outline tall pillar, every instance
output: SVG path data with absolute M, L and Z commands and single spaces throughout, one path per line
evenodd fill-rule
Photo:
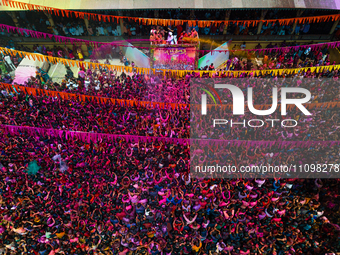
M 194 10 L 190 10 L 190 17 L 189 15 L 190 20 L 194 20 L 196 18 L 195 15 L 195 11 Z
M 87 29 L 88 29 L 89 23 L 89 21 L 87 15 L 84 15 L 84 21 L 86 28 Z
M 329 33 L 329 34 L 333 34 L 336 28 L 339 23 L 339 20 L 338 20 L 334 22 L 332 27 Z M 339 13 L 340 15 L 340 12 Z
M 225 19 L 227 22 L 229 20 L 231 12 L 231 10 L 226 10 Z M 223 35 L 226 35 L 227 33 L 228 26 L 227 24 L 224 28 L 223 33 Z
M 190 19 L 191 20 L 195 20 L 195 11 L 194 10 L 190 10 L 189 20 Z M 191 32 L 191 29 L 193 28 L 189 27 L 189 25 L 190 24 L 186 23 L 187 31 L 186 30 L 187 33 Z
M 291 34 L 294 34 L 296 26 L 297 26 L 297 22 L 294 22 L 292 29 Z M 305 10 L 298 10 L 297 13 L 296 17 L 300 17 L 304 11 Z
M 119 23 L 121 30 L 122 37 L 124 34 L 123 30 L 124 32 L 124 26 L 125 28 L 124 24 L 123 19 L 119 19 Z M 119 11 L 118 14 L 119 16 L 123 16 L 123 12 L 121 11 Z M 120 50 L 122 47 L 123 46 L 120 46 Z
M 47 17 L 49 21 L 51 26 L 54 27 L 55 25 L 54 21 L 51 14 L 49 12 L 45 11 L 44 12 L 44 13 Z
M 12 19 L 16 27 L 20 27 L 16 14 L 16 12 L 12 11 L 8 11 L 7 13 Z
M 155 18 L 159 18 L 159 10 L 154 10 L 154 16 Z
M 267 10 L 263 10 L 262 9 L 261 14 L 260 20 L 261 20 L 258 26 L 257 34 L 260 34 L 262 29 L 263 23 L 262 19 L 263 21 L 267 12 Z
M 329 34 L 333 34 L 336 28 L 339 23 L 339 20 L 338 20 L 334 22 L 332 27 L 329 33 Z

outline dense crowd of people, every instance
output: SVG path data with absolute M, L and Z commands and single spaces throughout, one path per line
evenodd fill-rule
M 32 136 L 22 131 L 20 137 L 3 132 L 4 139 L 1 143 L 2 185 L 2 222 L 1 226 L 3 251 L 17 253 L 38 252 L 42 254 L 64 253 L 69 254 L 205 254 L 316 254 L 338 250 L 339 220 L 338 179 L 315 180 L 311 179 L 197 179 L 189 172 L 190 164 L 197 164 L 202 159 L 191 157 L 189 145 L 169 144 L 162 140 L 146 143 L 140 142 L 135 144 L 123 140 L 111 141 L 104 139 L 89 143 L 76 139 L 39 134 Z M 69 131 L 179 138 L 189 138 L 189 109 L 159 109 L 155 107 L 134 107 L 68 100 L 43 96 L 29 96 L 20 91 L 18 95 L 3 89 L 1 96 L 1 124 L 48 128 Z M 221 159 L 232 164 L 280 164 L 338 162 L 340 154 L 338 146 L 329 147 L 322 145 L 304 148 L 293 146 L 285 149 L 274 146 L 267 147 L 230 146 L 222 151 Z M 317 114 L 312 120 L 301 116 L 302 126 L 290 132 L 276 128 L 267 130 L 238 128 L 223 130 L 226 138 L 214 131 L 212 138 L 236 140 L 299 140 L 338 140 L 338 109 L 330 109 Z M 146 88 L 161 84 L 181 86 L 189 83 L 189 77 L 182 80 L 160 80 L 156 77 L 148 84 L 142 75 L 129 76 L 124 74 L 115 78 L 118 82 L 123 81 L 123 87 L 114 87 L 121 93 L 128 90 L 141 94 L 131 81 L 141 81 L 139 89 L 145 92 Z M 316 83 L 311 85 L 311 89 L 317 93 L 321 102 L 336 98 L 329 94 L 337 88 L 329 82 L 323 82 L 315 78 Z M 254 101 L 262 104 L 268 101 L 257 93 Z M 32 173 L 29 168 L 33 161 L 38 170 Z M 256 84 L 256 77 L 254 83 L 244 84 L 244 88 Z M 299 113 L 291 113 L 296 117 Z
M 245 129 L 243 124 L 233 127 L 223 125 L 217 128 L 211 127 L 212 119 L 222 115 L 224 119 L 232 119 L 239 124 L 245 119 L 260 119 L 264 122 L 266 118 L 281 119 L 279 110 L 268 116 L 259 117 L 248 112 L 243 116 L 234 116 L 230 113 L 225 113 L 225 109 L 217 107 L 213 114 L 205 118 L 192 111 L 189 123 L 189 108 L 184 106 L 179 110 L 175 111 L 169 106 L 164 109 L 152 106 L 146 108 L 139 106 L 132 107 L 109 103 L 105 106 L 97 102 L 80 102 L 73 100 L 62 100 L 58 98 L 45 99 L 43 95 L 27 99 L 24 95 L 20 95 L 2 108 L 5 123 L 11 125 L 18 125 L 90 132 L 118 134 L 137 134 L 141 136 L 169 137 L 174 138 L 189 138 L 189 128 L 191 123 L 192 127 L 191 131 L 195 133 L 197 137 L 230 140 L 273 140 L 277 139 L 291 141 L 322 141 L 326 140 L 337 141 L 339 137 L 339 113 L 337 108 L 321 109 L 311 109 L 311 116 L 303 115 L 298 108 L 289 109 L 285 118 L 295 120 L 301 124 L 296 128 L 289 130 L 278 123 L 274 128 L 270 125 L 260 128 L 249 127 Z M 320 81 L 313 84 L 308 88 L 313 92 L 318 91 L 320 97 L 315 96 L 311 102 L 335 102 L 340 101 L 337 83 L 327 81 L 325 82 Z M 271 88 L 267 88 L 262 95 L 257 93 L 253 100 L 255 104 L 271 104 L 269 95 Z M 226 91 L 221 94 L 223 100 L 231 96 Z M 121 90 L 135 90 L 135 87 L 126 88 Z M 301 94 L 295 93 L 292 98 L 301 96 Z M 140 90 L 146 90 L 147 86 L 143 85 Z M 9 94 L 4 89 L 3 94 Z M 191 103 L 195 101 L 194 94 Z M 284 85 L 292 82 L 288 80 Z M 29 101 L 30 108 L 26 108 Z M 194 123 L 200 124 L 197 127 Z M 59 114 L 60 110 L 64 114 Z M 101 110 L 105 107 L 106 111 Z
M 20 27 L 32 30 L 52 33 L 58 35 L 75 37 L 80 36 L 133 36 L 150 35 L 151 26 L 147 24 L 143 25 L 131 20 L 124 19 L 122 28 L 120 22 L 106 22 L 90 20 L 87 26 L 84 22 L 75 17 L 63 17 L 53 16 L 53 25 L 46 15 L 40 12 L 32 12 L 28 14 L 25 12 L 20 12 L 17 18 Z M 293 24 L 280 24 L 279 21 L 274 23 L 264 24 L 260 32 L 261 35 L 280 35 L 321 34 L 328 34 L 329 31 L 323 28 L 332 23 L 311 23 L 297 24 L 294 29 Z M 251 25 L 247 26 L 241 23 L 231 22 L 226 30 L 224 24 L 217 26 L 213 24 L 202 28 L 194 27 L 199 34 L 208 35 L 221 35 L 225 33 L 229 35 L 256 35 L 259 27 Z M 159 11 L 159 17 L 166 19 L 218 20 L 225 20 L 225 12 L 221 11 L 212 12 L 210 11 L 196 11 L 192 14 L 187 10 L 175 10 L 171 11 Z M 241 11 L 233 10 L 230 15 L 229 20 L 240 20 L 240 17 L 245 20 L 257 20 L 261 19 L 261 11 L 256 10 L 254 11 Z M 269 10 L 263 19 L 290 18 L 295 18 L 295 12 L 279 10 Z M 171 28 L 174 36 L 180 37 L 182 31 L 189 32 L 192 28 L 186 22 L 182 25 L 174 26 Z M 318 14 L 318 10 L 305 10 L 303 16 L 307 17 L 327 14 L 319 12 Z M 151 18 L 155 18 L 154 11 L 146 11 L 137 14 L 137 17 Z M 2 19 L 3 23 L 14 26 L 12 19 L 8 17 L 7 19 Z M 29 33 L 23 32 L 21 36 L 30 37 Z M 118 15 L 114 11 L 110 15 Z M 135 16 L 132 12 L 131 17 Z M 338 32 L 340 25 L 337 30 Z
M 192 94 L 192 82 L 197 78 L 202 84 L 209 74 L 194 71 L 182 78 L 165 75 L 126 74 L 104 68 L 80 68 L 76 76 L 68 66 L 64 80 L 60 83 L 53 82 L 46 71 L 37 67 L 36 76 L 29 79 L 23 86 L 75 94 L 120 99 L 169 103 L 163 109 L 159 104 L 133 105 L 108 102 L 104 103 L 84 97 L 64 99 L 60 96 L 48 96 L 42 92 L 32 96 L 20 88 L 9 89 L 4 86 L 0 92 L 0 254 L 26 254 L 43 255 L 66 254 L 112 254 L 119 255 L 142 254 L 163 255 L 192 254 L 209 255 L 263 254 L 284 255 L 303 254 L 310 255 L 340 252 L 340 211 L 339 178 L 327 179 L 268 178 L 264 175 L 233 178 L 216 178 L 208 173 L 199 176 L 192 171 L 192 165 L 206 165 L 209 160 L 217 164 L 242 165 L 277 165 L 332 164 L 336 175 L 339 170 L 340 148 L 339 142 L 340 114 L 337 106 L 306 107 L 313 115 L 303 115 L 299 109 L 290 108 L 284 118 L 298 121 L 298 126 L 286 129 L 282 125 L 255 127 L 240 125 L 243 119 L 282 119 L 279 110 L 268 116 L 253 115 L 247 110 L 244 116 L 234 116 L 217 104 L 209 109 L 214 115 L 200 116 L 189 107 L 200 103 L 202 91 Z M 339 102 L 338 69 L 332 68 L 319 71 L 311 67 L 331 66 L 327 48 L 316 49 L 305 49 L 255 54 L 255 62 L 251 62 L 252 53 L 244 51 L 241 55 L 231 54 L 230 59 L 221 67 L 214 67 L 213 63 L 201 70 L 214 71 L 213 79 L 218 83 L 223 78 L 229 78 L 244 92 L 251 87 L 254 91 L 253 100 L 255 105 L 272 105 L 272 88 L 297 87 L 308 88 L 312 95 L 309 104 Z M 54 33 L 69 36 L 94 35 L 108 35 L 117 33 L 118 26 L 96 22 L 93 29 L 70 17 L 57 19 L 55 28 L 42 17 L 38 20 Z M 182 43 L 187 37 L 197 38 L 199 33 L 222 34 L 225 27 L 188 28 L 180 27 L 168 28 L 168 37 L 162 28 L 151 27 L 152 43 Z M 63 58 L 84 60 L 84 52 L 76 45 L 72 48 L 57 46 L 51 49 L 41 45 L 34 45 L 33 52 Z M 8 73 L 20 63 L 19 55 L 10 57 L 5 55 L 0 58 L 1 82 L 12 84 L 12 78 Z M 291 26 L 272 24 L 263 26 L 261 34 L 281 34 L 290 33 Z M 150 27 L 131 23 L 125 25 L 120 34 L 137 35 Z M 233 127 L 226 125 L 212 128 L 212 118 L 223 112 L 224 119 L 232 119 L 239 124 Z M 256 70 L 260 70 L 310 67 L 298 73 L 256 74 Z M 214 148 L 209 144 L 190 143 L 190 138 L 215 139 L 221 141 Z M 232 104 L 232 95 L 227 90 L 219 89 L 221 104 Z M 111 46 L 108 52 L 103 52 L 106 63 L 110 63 L 108 55 L 117 54 L 125 64 L 129 60 Z M 232 74 L 220 73 L 219 70 L 255 70 L 234 79 Z M 29 51 L 25 46 L 17 46 L 9 39 L 2 44 L 9 48 Z M 223 13 L 199 13 L 207 19 L 225 18 Z M 295 27 L 295 33 L 309 33 L 309 23 Z M 236 33 L 253 33 L 240 25 L 231 24 Z M 171 19 L 183 17 L 182 9 L 167 13 Z M 270 146 L 252 145 L 240 141 L 273 142 Z M 81 131 L 98 138 L 81 139 Z M 125 136 L 139 136 L 150 139 L 130 140 Z M 266 48 L 286 47 L 286 41 L 279 46 L 271 43 Z M 270 11 L 267 18 L 275 18 L 278 12 Z M 19 21 L 31 19 L 20 13 Z M 281 146 L 283 142 L 296 142 L 289 146 Z M 297 92 L 289 98 L 302 98 Z M 63 131 L 60 136 L 48 130 Z M 182 107 L 171 107 L 180 103 Z M 13 130 L 9 126 L 21 127 Z
M 75 78 L 74 74 L 71 69 L 67 66 L 65 79 L 60 84 L 55 82 L 54 83 L 47 77 L 43 78 L 41 69 L 38 67 L 36 77 L 32 77 L 23 85 L 29 87 L 46 89 L 74 93 L 104 97 L 123 99 L 144 101 L 163 102 L 189 103 L 189 90 L 190 78 L 180 79 L 164 79 L 159 76 L 150 77 L 138 74 L 130 75 L 123 73 L 119 76 L 116 71 L 111 71 L 105 68 L 101 69 L 94 69 L 90 68 L 85 71 L 81 70 L 78 73 L 78 78 Z
M 293 48 L 286 48 L 276 51 L 277 48 L 299 46 L 299 43 L 293 42 L 287 44 L 284 40 L 281 44 L 276 43 L 274 44 L 270 42 L 264 49 L 260 43 L 255 48 L 256 51 L 244 51 L 246 48 L 246 42 L 243 42 L 238 48 L 236 44 L 230 49 L 232 50 L 228 59 L 224 64 L 216 68 L 219 70 L 259 70 L 276 69 L 295 68 L 308 67 L 327 66 L 336 64 L 335 60 L 331 63 L 329 56 L 329 51 L 327 47 L 301 47 L 297 50 Z M 208 65 L 201 70 L 211 70 L 210 66 Z M 309 43 L 313 45 L 313 42 Z
M 270 43 L 265 47 L 266 51 L 243 51 L 247 47 L 245 42 L 241 44 L 239 50 L 235 45 L 231 49 L 229 57 L 222 65 L 214 67 L 214 63 L 209 63 L 204 67 L 199 70 L 235 71 L 244 70 L 244 71 L 253 70 L 266 70 L 292 68 L 328 66 L 338 64 L 330 61 L 329 51 L 327 46 L 319 47 L 300 47 L 298 50 L 286 48 L 276 51 L 278 47 L 300 46 L 297 42 L 286 43 L 284 40 L 281 44 L 275 43 Z M 52 49 L 43 45 L 34 45 L 32 49 L 26 47 L 21 45 L 15 45 L 11 39 L 6 42 L 6 47 L 12 49 L 37 53 L 49 56 L 81 61 L 85 59 L 85 53 L 80 45 L 74 44 L 72 48 L 64 46 L 64 47 L 54 45 Z M 120 47 L 113 45 L 104 45 L 94 50 L 89 44 L 87 47 L 87 57 L 93 62 L 98 62 L 98 59 L 106 59 L 106 64 L 111 64 L 110 60 L 118 57 L 123 65 L 128 66 L 132 64 L 124 55 Z M 182 60 L 176 65 L 167 61 L 159 59 L 157 64 L 153 68 L 167 69 L 190 70 L 194 68 L 192 59 Z M 14 56 L 6 56 L 10 61 L 8 65 L 18 66 L 22 59 L 19 53 Z M 186 33 L 182 32 L 182 34 L 175 43 L 183 43 L 183 38 L 188 43 L 192 43 L 192 40 L 197 37 L 192 37 Z M 169 40 L 165 40 L 166 35 L 159 31 L 160 39 L 158 42 L 155 38 L 151 38 L 151 43 L 163 44 L 164 43 L 169 43 Z M 263 49 L 260 43 L 254 48 L 257 50 Z M 143 50 L 146 54 L 150 54 L 148 50 Z M 197 33 L 194 29 L 190 34 Z M 175 40 L 172 35 L 170 40 Z M 154 27 L 154 31 L 158 31 Z M 313 75 L 311 73 L 306 75 Z
M 79 68 L 78 79 L 71 69 L 67 66 L 65 78 L 61 83 L 52 82 L 50 78 L 42 75 L 39 68 L 36 77 L 31 77 L 24 85 L 29 87 L 40 88 L 65 92 L 74 93 L 104 97 L 145 101 L 176 103 L 183 103 L 188 104 L 190 101 L 190 83 L 191 79 L 199 78 L 200 74 L 195 72 L 182 78 L 166 78 L 162 75 L 149 77 L 142 74 L 117 74 L 117 72 L 104 68 L 95 69 L 91 68 L 84 70 Z M 338 87 L 336 85 L 339 75 L 338 69 L 324 69 L 320 71 L 308 69 L 300 72 L 287 74 L 288 73 L 277 74 L 276 78 L 286 83 L 296 82 L 304 77 L 316 80 L 307 87 L 313 92 L 318 92 L 318 96 L 313 96 L 311 102 L 322 102 L 339 101 Z M 265 85 L 256 82 L 256 78 L 264 78 L 269 79 L 275 76 L 271 73 L 262 75 L 262 73 L 256 75 L 255 72 L 245 73 L 240 75 L 243 79 L 251 78 L 239 86 L 245 89 L 248 87 L 255 87 L 255 91 L 263 91 L 262 93 L 254 95 L 255 100 L 255 104 L 271 104 L 271 100 L 267 97 L 264 91 Z M 217 72 L 214 78 L 232 78 L 232 74 L 227 75 L 222 73 Z M 228 101 L 228 94 L 224 93 L 222 95 L 223 103 L 232 103 Z M 207 73 L 202 77 L 210 77 Z M 266 87 L 268 93 L 271 87 Z M 239 80 L 238 77 L 235 82 Z
M 269 43 L 265 48 L 273 51 L 260 52 L 248 51 L 241 51 L 231 52 L 229 59 L 222 66 L 215 66 L 219 70 L 261 70 L 306 67 L 335 65 L 335 61 L 331 62 L 329 58 L 329 52 L 327 46 L 316 48 L 312 47 L 306 48 L 301 47 L 297 50 L 293 49 L 280 50 L 278 53 L 275 49 L 279 47 L 298 46 L 299 44 L 295 42 L 288 43 L 284 40 L 281 44 L 275 43 Z M 177 28 L 157 26 L 152 26 L 150 30 L 150 42 L 151 46 L 157 44 L 190 44 L 195 45 L 199 42 L 198 33 L 199 29 L 197 26 L 184 29 L 177 26 Z M 7 48 L 43 54 L 49 56 L 77 60 L 85 60 L 85 54 L 80 44 L 75 44 L 71 47 L 54 45 L 52 48 L 46 47 L 43 44 L 39 45 L 35 45 L 30 49 L 22 45 L 15 45 L 13 40 L 7 40 L 5 44 Z M 132 64 L 128 59 L 124 60 L 124 55 L 121 51 L 120 47 L 112 45 L 105 48 L 110 48 L 107 54 L 107 50 L 103 50 L 104 45 L 94 50 L 91 45 L 87 45 L 86 56 L 93 61 L 100 59 L 107 59 L 108 64 L 110 58 L 120 58 L 124 66 Z M 185 70 L 192 70 L 193 67 L 191 59 L 187 64 L 184 60 L 178 67 L 178 69 Z M 21 62 L 22 58 L 18 53 L 16 56 L 10 56 L 11 62 L 16 66 Z M 157 68 L 166 69 L 167 63 L 161 63 L 153 67 Z M 201 70 L 211 70 L 209 65 L 214 63 L 208 63 L 207 66 L 201 68 Z M 247 49 L 245 42 L 239 46 L 241 50 Z M 257 44 L 256 50 L 262 49 L 261 44 Z M 236 43 L 232 49 L 230 44 L 231 50 L 238 50 Z M 199 52 L 200 56 L 210 52 Z M 67 34 L 67 36 L 74 36 L 74 34 Z M 141 49 L 144 52 L 149 50 Z M 310 25 L 307 23 L 302 26 Z
M 174 35 L 174 30 L 172 30 L 169 26 L 166 31 L 163 27 L 157 26 L 158 27 L 153 26 L 151 29 L 150 34 L 150 41 L 151 45 L 166 44 L 171 44 L 169 45 L 178 44 L 197 44 L 199 41 L 199 37 L 198 32 L 197 32 L 195 27 L 190 28 L 188 32 L 184 31 L 182 31 L 182 29 L 175 28 L 177 29 L 177 35 Z
M 52 98 L 36 97 L 28 98 L 24 95 L 19 95 L 2 106 L 3 124 L 49 128 L 63 130 L 67 130 L 130 135 L 137 134 L 141 136 L 171 137 L 174 138 L 189 138 L 189 121 L 187 116 L 190 113 L 184 108 L 174 114 L 171 109 L 163 109 L 138 107 L 129 107 L 118 105 L 109 104 L 105 106 L 95 102 L 88 102 L 68 101 Z M 30 107 L 27 109 L 27 101 Z M 25 114 L 21 113 L 25 110 Z
M 76 139 L 49 136 L 44 134 L 32 136 L 24 132 L 19 137 L 2 133 L 1 150 L 1 228 L 1 252 L 8 254 L 134 254 L 317 254 L 339 251 L 339 202 L 338 179 L 317 180 L 311 179 L 230 179 L 212 179 L 200 180 L 191 178 L 188 172 L 189 158 L 189 147 L 160 142 L 131 144 L 122 140 L 112 141 L 100 140 L 94 143 L 85 143 Z M 36 162 L 38 173 L 28 171 L 30 162 Z M 235 157 L 242 157 L 243 147 L 235 151 Z M 338 148 L 321 148 L 339 153 Z

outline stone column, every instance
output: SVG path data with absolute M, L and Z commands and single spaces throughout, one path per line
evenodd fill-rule
M 12 11 L 8 11 L 7 13 L 12 19 L 16 27 L 20 27 L 16 14 L 16 12 Z
M 297 26 L 297 22 L 294 22 L 292 29 L 291 34 L 294 34 L 296 26 Z M 296 16 L 297 17 L 299 17 L 303 14 L 304 10 L 298 10 Z
M 88 29 L 89 23 L 89 21 L 87 15 L 84 15 L 84 21 L 86 28 L 87 29 Z
M 226 10 L 225 19 L 227 22 L 229 20 L 231 12 L 231 10 Z M 227 33 L 228 26 L 227 24 L 224 28 L 223 35 L 226 35 Z
M 126 27 L 124 25 L 123 19 L 119 19 L 119 24 L 121 29 L 122 37 L 124 34 L 123 33 L 124 29 L 122 28 Z M 118 14 L 120 16 L 124 16 L 122 11 L 119 11 Z M 121 45 L 120 48 L 122 47 Z
M 335 20 L 329 33 L 329 34 L 333 34 L 334 33 L 336 28 L 339 23 L 339 20 L 336 21 Z
M 51 26 L 54 27 L 55 25 L 54 21 L 51 14 L 46 11 L 44 11 L 44 13 L 47 17 L 49 21 Z
M 258 27 L 257 34 L 260 34 L 262 29 L 263 23 L 262 19 L 263 21 L 267 12 L 267 10 L 263 10 L 262 9 L 261 14 L 260 20 L 261 20 L 259 24 L 258 23 Z
M 336 28 L 339 23 L 339 20 L 338 20 L 334 22 L 332 27 L 329 33 L 329 34 L 333 34 Z
M 190 14 L 189 18 L 190 20 L 194 20 L 195 18 L 195 11 L 194 10 L 190 10 Z

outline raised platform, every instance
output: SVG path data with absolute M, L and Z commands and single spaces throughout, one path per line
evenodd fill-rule
M 192 70 L 197 69 L 198 59 L 198 54 L 197 50 L 198 46 L 197 44 L 175 44 L 171 45 L 163 44 L 157 45 L 151 45 L 152 47 L 150 51 L 150 63 L 151 67 L 159 69 L 187 70 Z

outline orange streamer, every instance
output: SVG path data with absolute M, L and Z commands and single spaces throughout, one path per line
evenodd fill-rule
M 176 20 L 165 19 L 132 17 L 98 14 L 89 13 L 83 12 L 79 12 L 70 10 L 66 10 L 50 7 L 33 4 L 31 4 L 10 0 L 2 0 L 2 5 L 20 9 L 25 10 L 31 10 L 44 11 L 48 10 L 51 14 L 53 11 L 55 15 L 60 15 L 69 17 L 72 12 L 75 16 L 83 19 L 86 14 L 89 19 L 97 21 L 111 22 L 110 20 L 114 21 L 116 19 L 118 23 L 120 19 L 128 19 L 128 21 L 132 20 L 140 24 L 144 25 L 146 24 L 151 25 L 159 25 L 164 26 L 170 24 L 178 25 L 182 25 L 186 22 L 192 24 L 197 25 L 202 28 L 210 26 L 213 24 L 219 26 L 222 22 L 226 25 L 232 22 L 234 23 L 247 25 L 247 27 L 253 25 L 253 26 L 258 24 L 259 20 L 234 20 L 224 21 L 216 20 L 210 21 Z M 277 19 L 263 20 L 265 24 L 274 23 L 278 21 L 280 25 L 283 24 L 287 25 L 292 24 L 296 22 L 302 24 L 307 22 L 312 23 L 317 23 L 330 21 L 336 21 L 340 19 L 340 14 L 335 14 L 331 15 L 326 15 L 310 17 L 303 17 L 283 19 Z
M 161 102 L 139 101 L 119 99 L 107 98 L 69 93 L 63 92 L 40 89 L 27 87 L 18 85 L 14 85 L 5 83 L 0 83 L 0 89 L 6 89 L 12 92 L 15 92 L 14 87 L 17 91 L 19 90 L 33 96 L 40 95 L 46 95 L 54 97 L 58 96 L 64 100 L 71 99 L 80 100 L 86 103 L 86 99 L 89 101 L 94 101 L 102 103 L 107 103 L 130 106 L 140 106 L 145 107 L 151 104 L 154 108 L 157 106 L 162 109 L 169 108 L 175 109 L 177 108 L 181 109 L 190 106 L 187 104 L 167 103 Z M 330 108 L 335 108 L 340 107 L 340 102 L 324 102 L 320 103 L 314 103 L 304 104 L 305 107 L 309 109 L 325 107 Z M 228 104 L 218 105 L 208 104 L 207 106 L 209 110 L 213 107 L 222 107 L 223 110 L 227 109 L 231 111 L 233 109 L 233 105 Z M 261 110 L 265 109 L 269 109 L 272 105 L 266 104 L 264 105 L 255 105 L 254 107 Z M 192 105 L 191 107 L 201 108 L 201 105 Z M 292 109 L 295 105 L 287 105 L 288 109 Z M 279 108 L 280 104 L 276 107 Z

